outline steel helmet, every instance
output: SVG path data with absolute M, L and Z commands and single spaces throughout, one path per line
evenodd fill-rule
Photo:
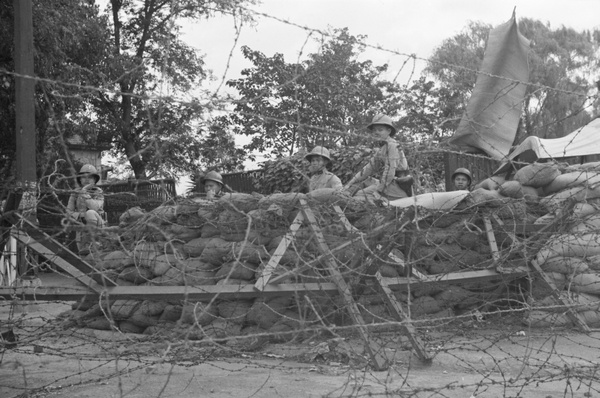
M 306 155 L 305 154 L 305 159 L 310 162 L 312 157 L 315 156 L 320 156 L 324 158 L 328 161 L 331 162 L 330 154 L 328 149 L 324 147 L 320 146 L 315 146 L 312 151 Z
M 89 164 L 84 164 L 86 165 L 83 165 L 79 172 L 77 176 L 77 181 L 79 182 L 80 181 L 79 177 L 89 175 L 95 178 L 96 184 L 100 180 L 100 176 L 97 172 L 97 170 L 93 165 Z
M 221 174 L 215 171 L 209 171 L 206 175 L 201 178 L 201 182 L 204 184 L 207 181 L 213 181 L 218 183 L 222 186 L 224 185 L 223 180 Z
M 457 176 L 455 175 L 461 174 L 466 175 L 469 180 L 469 185 L 470 185 L 472 181 L 472 177 L 471 173 L 468 169 L 464 168 L 457 168 L 454 172 L 451 177 L 451 180 L 455 180 L 453 179 Z
M 379 114 L 373 117 L 372 122 L 367 126 L 367 129 L 371 130 L 375 125 L 384 125 L 390 127 L 392 130 L 390 134 L 390 136 L 394 136 L 395 135 L 397 131 L 393 124 L 392 119 L 388 116 L 383 114 Z

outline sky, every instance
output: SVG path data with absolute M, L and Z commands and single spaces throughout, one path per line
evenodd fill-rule
M 246 45 L 269 56 L 281 52 L 287 62 L 296 62 L 302 55 L 319 50 L 315 40 L 307 39 L 309 30 L 283 22 L 286 21 L 304 27 L 325 31 L 330 28 L 348 28 L 352 35 L 366 35 L 365 43 L 404 54 L 416 54 L 417 58 L 427 59 L 444 40 L 461 32 L 470 21 L 482 22 L 496 26 L 509 20 L 515 8 L 517 19 L 524 17 L 533 18 L 550 24 L 553 29 L 564 26 L 580 31 L 586 29 L 600 28 L 600 0 L 383 0 L 264 0 L 248 8 L 271 17 L 255 14 L 256 24 L 243 26 L 236 44 L 235 24 L 232 16 L 219 16 L 184 26 L 184 40 L 204 54 L 207 68 L 213 71 L 217 79 L 210 85 L 214 89 L 218 88 L 226 69 L 225 80 L 238 78 L 242 69 L 252 65 L 241 56 L 240 46 Z M 406 57 L 368 47 L 363 56 L 373 61 L 375 65 L 388 64 L 392 78 L 401 69 Z M 398 81 L 402 83 L 410 77 L 410 68 L 405 67 Z M 424 61 L 418 61 L 414 64 L 418 72 L 424 67 Z M 313 38 L 319 38 L 319 33 L 313 33 Z

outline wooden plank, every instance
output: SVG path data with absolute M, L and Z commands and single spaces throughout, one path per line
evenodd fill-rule
M 100 292 L 96 292 L 82 286 L 59 287 L 43 286 L 35 288 L 0 288 L 0 297 L 9 298 L 16 296 L 28 300 L 72 300 L 81 298 L 85 296 L 97 297 L 101 294 L 105 297 L 117 299 L 156 300 L 179 300 L 183 299 L 194 300 L 210 300 L 216 297 L 223 299 L 247 299 L 259 297 L 272 297 L 293 295 L 298 293 L 315 292 L 323 292 L 334 295 L 339 293 L 337 285 L 330 283 L 306 283 L 304 284 L 268 284 L 263 291 L 256 291 L 253 285 L 224 285 L 218 286 L 214 285 L 198 286 L 122 286 L 106 287 Z
M 500 255 L 498 250 L 497 243 L 495 237 L 490 219 L 488 216 L 483 216 L 483 219 L 487 237 L 490 248 L 494 262 L 496 262 L 500 259 Z
M 527 267 L 520 266 L 514 268 L 511 273 L 499 273 L 494 270 L 490 269 L 434 275 L 425 275 L 424 279 L 418 280 L 402 277 L 394 278 L 384 277 L 383 279 L 388 287 L 402 290 L 407 290 L 409 286 L 412 291 L 415 287 L 429 285 L 463 284 L 472 283 L 485 282 L 493 280 L 502 279 L 510 280 L 528 275 L 530 272 Z
M 382 347 L 374 340 L 370 337 L 366 328 L 364 320 L 356 303 L 353 298 L 351 289 L 344 279 L 332 257 L 330 250 L 318 225 L 315 217 L 312 211 L 308 206 L 305 200 L 300 199 L 302 209 L 310 228 L 314 235 L 320 252 L 326 256 L 324 260 L 328 271 L 334 283 L 337 287 L 349 313 L 353 320 L 364 342 L 373 366 L 377 371 L 386 370 L 389 366 L 389 362 Z
M 381 275 L 381 274 L 378 270 L 375 275 L 379 287 L 383 293 L 383 297 L 396 320 L 403 323 L 400 326 L 406 336 L 407 336 L 416 352 L 419 359 L 426 363 L 430 363 L 432 361 L 432 357 L 428 353 L 423 344 L 417 335 L 413 325 L 410 323 L 410 319 L 396 299 L 393 293 Z
M 540 276 L 542 281 L 546 286 L 550 288 L 552 297 L 560 304 L 564 306 L 567 310 L 566 314 L 569 319 L 581 330 L 585 332 L 589 332 L 590 330 L 589 326 L 587 325 L 585 321 L 577 311 L 574 311 L 572 307 L 569 302 L 567 302 L 560 296 L 560 292 L 557 288 L 554 282 L 542 269 L 535 259 L 530 262 L 532 267 Z
M 29 242 L 36 242 L 44 246 L 51 253 L 61 258 L 72 266 L 63 271 L 69 273 L 73 271 L 73 267 L 84 274 L 90 275 L 91 278 L 101 285 L 116 286 L 116 283 L 102 274 L 99 270 L 83 260 L 76 254 L 37 227 L 28 220 L 18 215 L 23 231 L 33 239 Z M 75 275 L 71 274 L 73 277 L 78 278 L 79 274 Z
M 13 236 L 19 241 L 33 250 L 42 255 L 49 261 L 70 275 L 85 286 L 87 286 L 96 292 L 102 291 L 103 287 L 89 276 L 85 274 L 65 260 L 41 244 L 22 232 L 16 231 Z M 116 284 L 110 285 L 115 286 Z
M 342 210 L 339 205 L 334 205 L 333 208 L 347 231 L 349 232 L 356 233 L 362 233 L 359 229 L 353 226 L 349 221 Z
M 262 291 L 268 283 L 279 262 L 286 251 L 289 245 L 293 240 L 298 230 L 304 221 L 304 216 L 302 212 L 298 212 L 291 225 L 289 230 L 279 244 L 264 269 L 261 275 L 257 280 L 254 286 L 256 290 Z

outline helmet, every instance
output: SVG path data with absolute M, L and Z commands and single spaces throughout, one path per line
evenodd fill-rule
M 383 114 L 379 114 L 375 116 L 374 117 L 371 122 L 367 127 L 367 129 L 371 130 L 375 125 L 384 125 L 389 127 L 393 130 L 392 131 L 389 136 L 393 136 L 395 135 L 397 131 L 393 124 L 392 119 L 388 116 Z
M 320 156 L 324 158 L 328 161 L 331 162 L 330 154 L 328 149 L 324 147 L 320 146 L 315 146 L 312 151 L 306 155 L 305 154 L 305 159 L 309 161 L 310 161 L 313 156 Z
M 89 164 L 84 164 L 77 175 L 77 179 L 78 183 L 80 181 L 79 177 L 88 175 L 94 177 L 97 184 L 100 179 L 100 176 L 97 172 L 97 170 L 93 165 Z
M 472 176 L 470 171 L 468 169 L 464 168 L 457 168 L 454 172 L 451 177 L 451 180 L 454 180 L 455 176 L 459 174 L 462 174 L 468 177 L 469 181 L 469 184 L 471 184 L 472 180 Z
M 209 171 L 206 175 L 201 178 L 201 182 L 204 184 L 207 181 L 213 181 L 218 183 L 222 186 L 224 185 L 223 180 L 221 174 L 215 171 Z

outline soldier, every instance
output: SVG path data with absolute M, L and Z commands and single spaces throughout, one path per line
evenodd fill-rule
M 397 131 L 392 122 L 391 118 L 386 115 L 379 114 L 375 116 L 372 121 L 367 127 L 374 139 L 381 143 L 381 147 L 377 151 L 370 160 L 368 164 L 359 172 L 346 184 L 344 189 L 352 195 L 363 196 L 370 202 L 379 201 L 383 198 L 389 200 L 393 200 L 408 197 L 410 194 L 400 187 L 398 179 L 403 177 L 405 180 L 408 173 L 408 166 L 406 158 L 402 150 L 398 149 L 398 142 L 393 138 Z M 374 174 L 379 177 L 379 182 L 362 189 L 358 184 Z
M 223 179 L 220 173 L 213 171 L 209 171 L 206 175 L 202 177 L 201 181 L 203 184 L 206 195 L 206 199 L 210 200 L 215 199 L 222 195 L 221 191 L 223 187 Z
M 85 164 L 80 170 L 76 178 L 79 187 L 70 196 L 67 207 L 67 214 L 71 220 L 75 220 L 92 227 L 100 228 L 104 226 L 104 198 L 102 189 L 95 185 L 100 181 L 100 176 L 93 165 Z M 81 254 L 88 252 L 91 242 L 88 235 L 84 235 L 81 230 L 76 232 L 76 240 L 78 249 Z
M 470 190 L 472 181 L 472 177 L 471 173 L 468 169 L 464 168 L 457 168 L 452 175 L 451 179 L 455 190 Z
M 317 189 L 324 188 L 342 189 L 343 187 L 341 181 L 337 176 L 326 169 L 326 166 L 331 163 L 330 153 L 326 147 L 316 146 L 312 151 L 305 156 L 305 159 L 310 163 L 309 168 L 309 174 L 310 178 L 308 182 L 308 191 L 310 192 Z

